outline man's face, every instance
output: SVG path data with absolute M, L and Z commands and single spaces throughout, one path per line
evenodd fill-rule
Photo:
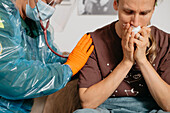
M 149 23 L 151 18 L 154 11 L 154 6 L 155 0 L 119 0 L 119 3 L 117 4 L 114 3 L 114 6 L 115 10 L 118 10 L 119 21 L 119 25 L 120 25 L 122 29 L 123 25 L 124 24 L 130 23 L 128 24 L 135 26 L 133 27 L 142 26 L 147 26 Z

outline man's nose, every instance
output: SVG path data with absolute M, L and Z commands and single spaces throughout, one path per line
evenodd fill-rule
M 135 26 L 133 27 L 138 27 L 139 25 L 139 15 L 138 14 L 134 14 L 131 19 L 131 25 Z

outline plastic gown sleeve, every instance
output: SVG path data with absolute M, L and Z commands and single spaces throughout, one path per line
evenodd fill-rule
M 49 63 L 45 63 L 38 59 L 42 59 L 40 55 L 39 57 L 34 60 L 35 59 L 28 59 L 28 55 L 26 54 L 29 54 L 25 45 L 29 44 L 26 36 L 22 30 L 19 13 L 11 3 L 7 2 L 5 2 L 9 0 L 5 0 L 0 2 L 0 15 L 1 23 L 5 27 L 0 27 L 0 44 L 2 45 L 0 55 L 0 96 L 5 97 L 3 98 L 15 100 L 22 99 L 33 98 L 45 95 L 48 95 L 55 92 L 64 87 L 69 80 L 70 80 L 72 73 L 71 69 L 66 65 L 60 63 L 59 60 L 55 62 L 50 61 Z M 38 48 L 33 48 L 36 52 Z M 51 54 L 50 51 L 47 51 L 48 54 Z M 36 53 L 31 53 L 34 54 Z

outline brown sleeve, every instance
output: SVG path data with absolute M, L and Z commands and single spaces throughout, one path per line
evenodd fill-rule
M 79 83 L 79 88 L 87 88 L 98 82 L 102 80 L 101 74 L 99 73 L 101 73 L 99 67 L 97 63 L 97 57 L 96 59 L 95 49 L 94 49 L 87 62 L 84 67 L 80 70 L 79 75 L 79 80 L 78 85 Z
M 170 34 L 166 33 L 163 31 L 155 27 L 152 27 L 152 34 L 156 40 L 157 46 L 157 48 L 159 48 L 156 59 L 155 58 L 156 69 L 158 73 L 164 81 L 168 83 L 169 85 L 170 83 L 170 44 L 169 46 L 170 42 Z
M 80 70 L 79 75 L 79 81 L 78 83 L 80 88 L 87 88 L 97 83 L 107 76 L 116 66 L 122 57 L 120 57 L 123 52 L 120 52 L 122 48 L 118 48 L 121 46 L 121 42 L 119 38 L 118 37 L 113 34 L 115 33 L 113 29 L 114 27 L 115 29 L 114 24 L 115 24 L 114 22 L 110 24 L 98 29 L 93 32 L 90 32 L 91 36 L 91 37 L 93 40 L 94 49 L 87 62 L 84 67 Z M 118 50 L 120 53 L 116 54 Z M 116 37 L 118 38 L 114 38 L 114 37 Z M 109 66 L 106 65 L 109 64 Z
M 164 81 L 168 83 L 170 86 L 170 49 L 169 45 L 170 41 L 170 34 L 168 38 L 167 36 L 167 39 L 164 40 L 167 41 L 163 44 L 166 45 L 166 43 L 168 43 L 166 48 L 164 45 L 162 48 L 162 50 L 163 48 L 165 53 L 161 60 L 162 62 L 161 61 L 160 65 L 158 69 L 158 72 Z
M 159 70 L 160 76 L 161 74 L 162 79 L 170 85 L 170 53 L 168 53 L 168 58 L 166 60 L 161 66 Z

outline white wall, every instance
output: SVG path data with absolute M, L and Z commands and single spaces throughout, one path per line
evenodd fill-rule
M 68 5 L 62 6 L 57 7 L 56 11 L 51 20 L 51 24 L 53 25 L 54 29 L 55 40 L 54 41 L 55 43 L 61 51 L 64 51 L 71 52 L 81 37 L 86 33 L 94 30 L 107 24 L 113 22 L 111 21 L 117 20 L 117 16 L 93 16 L 84 16 L 78 15 L 77 10 L 77 4 L 76 2 L 72 11 L 72 7 Z M 155 10 L 155 12 L 152 18 L 151 24 L 155 25 L 156 26 L 169 33 L 170 33 L 170 9 L 169 4 L 170 6 L 170 0 L 163 0 L 163 1 L 159 3 Z M 56 26 L 61 26 L 57 23 L 63 24 L 67 23 L 63 31 L 59 28 Z M 64 15 L 64 18 L 60 18 L 63 17 Z
M 151 21 L 153 25 L 154 25 L 163 30 L 166 32 L 170 33 L 170 6 L 169 8 L 170 4 L 170 0 L 158 0 L 159 2 L 158 1 L 158 6 L 156 7 L 155 12 L 152 18 L 152 21 Z

